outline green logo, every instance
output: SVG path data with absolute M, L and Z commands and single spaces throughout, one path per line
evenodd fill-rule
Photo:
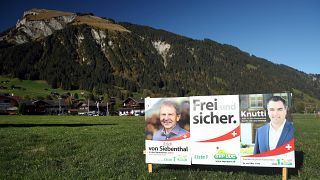
M 237 156 L 235 154 L 227 153 L 223 150 L 219 150 L 214 156 L 215 159 L 219 159 L 236 160 L 237 158 Z
M 177 161 L 187 161 L 187 156 L 178 156 L 177 159 Z
M 292 159 L 277 159 L 278 163 L 278 165 L 292 165 L 293 163 L 292 164 Z

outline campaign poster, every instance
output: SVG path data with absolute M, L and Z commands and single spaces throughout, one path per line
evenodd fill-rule
M 190 135 L 190 110 L 189 97 L 178 97 L 174 98 L 145 98 L 145 120 L 146 124 L 145 133 L 146 161 L 146 163 L 159 164 L 172 164 L 191 165 Z
M 219 95 L 217 96 L 198 96 L 190 97 L 190 123 L 192 160 L 192 164 L 221 165 L 229 165 L 240 166 L 240 130 L 239 107 L 239 95 Z
M 282 167 L 295 168 L 294 140 L 294 131 L 292 118 L 290 112 L 292 105 L 292 94 L 287 92 L 283 93 L 255 94 L 240 95 L 240 110 L 241 132 L 241 166 Z

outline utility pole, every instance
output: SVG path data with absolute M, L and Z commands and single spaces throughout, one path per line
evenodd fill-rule
M 90 111 L 89 110 L 90 107 L 89 102 L 89 97 L 88 100 L 88 116 Z
M 99 106 L 99 101 L 96 102 L 98 113 L 98 117 L 100 115 Z
M 106 113 L 107 117 L 109 115 L 108 102 L 107 103 L 107 113 L 106 111 L 107 115 Z
M 59 113 L 58 113 L 60 116 L 61 112 L 61 99 L 62 99 L 59 95 L 58 100 L 59 98 Z

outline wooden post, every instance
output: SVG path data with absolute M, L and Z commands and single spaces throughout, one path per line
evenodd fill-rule
M 282 180 L 287 180 L 288 174 L 288 169 L 286 168 L 282 168 Z
M 148 164 L 148 172 L 151 173 L 152 173 L 152 164 Z M 146 150 L 145 151 L 144 149 L 143 154 L 146 154 Z
M 148 172 L 151 173 L 152 173 L 152 164 L 148 164 Z

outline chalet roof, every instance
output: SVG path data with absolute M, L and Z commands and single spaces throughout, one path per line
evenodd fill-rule
M 57 106 L 55 107 L 59 106 L 59 100 L 21 100 L 20 103 L 23 103 L 30 106 L 41 103 L 45 104 L 45 106 Z M 65 102 L 62 99 L 60 102 L 60 106 L 66 106 Z
M 10 96 L 10 97 L 18 102 L 19 102 L 23 99 L 19 96 Z
M 4 96 L 0 95 L 0 98 L 3 99 L 9 99 L 17 103 L 18 105 L 19 101 L 19 97 L 17 96 Z
M 126 103 L 130 101 L 131 100 L 135 101 L 135 102 L 140 104 L 144 104 L 144 98 L 137 99 L 132 97 L 128 97 L 127 99 L 122 102 L 125 103 Z
M 49 103 L 44 100 L 24 100 L 20 101 L 20 103 L 24 103 L 25 105 L 29 105 L 42 104 L 40 103 L 47 105 L 49 105 Z
M 50 106 L 59 106 L 59 100 L 42 100 L 44 101 Z M 60 100 L 60 106 L 66 106 L 66 104 L 64 100 Z

